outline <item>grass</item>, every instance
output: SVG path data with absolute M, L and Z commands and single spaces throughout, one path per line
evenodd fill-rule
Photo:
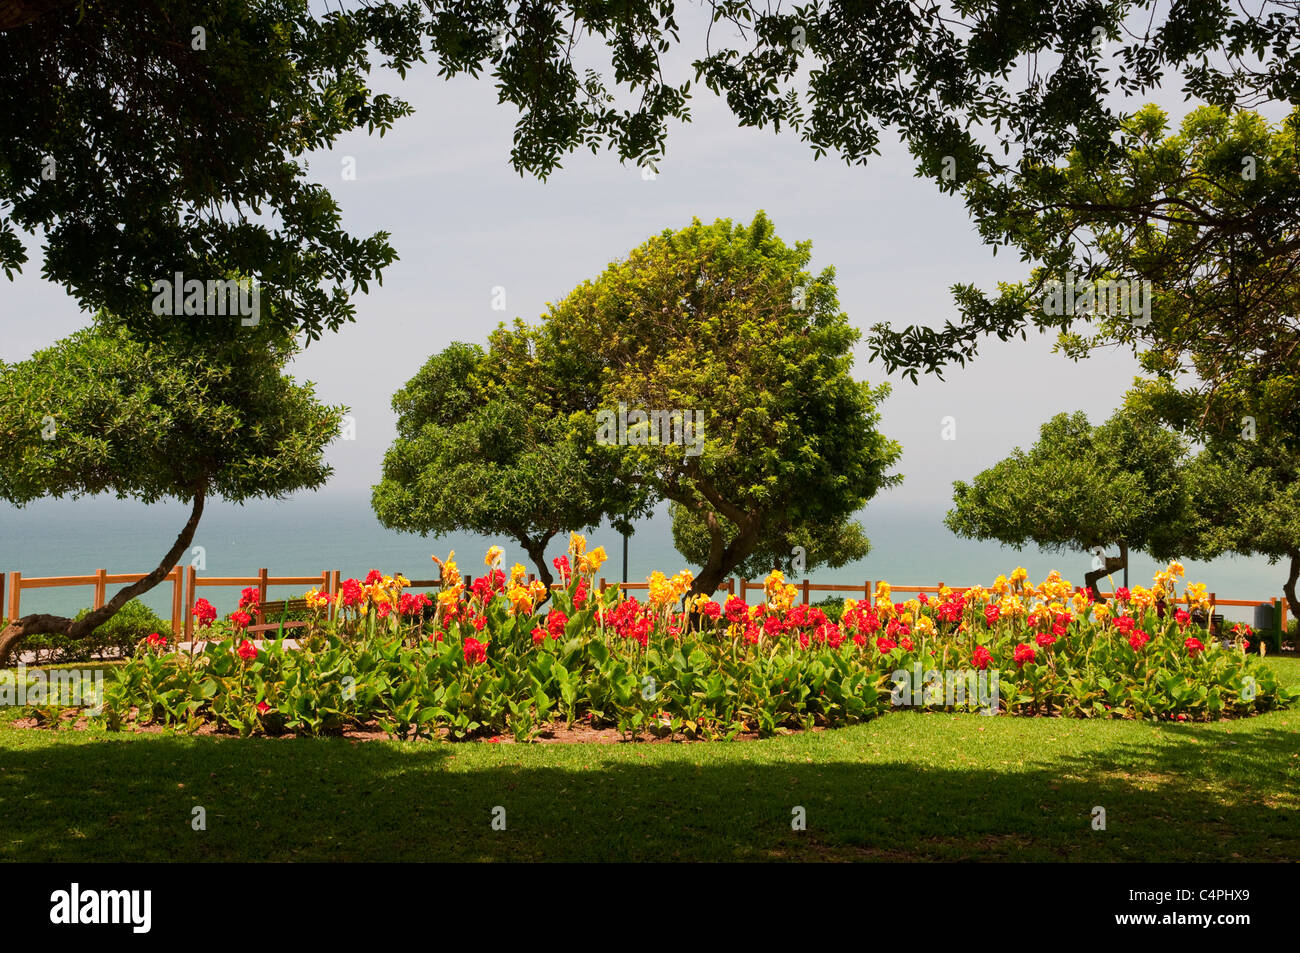
M 1213 724 L 1160 724 L 899 712 L 853 728 L 742 743 L 603 745 L 444 744 L 303 739 L 252 739 L 15 730 L 11 711 L 0 714 L 0 859 L 69 861 L 698 860 L 826 859 L 830 860 L 1221 861 L 1291 860 L 1300 855 L 1300 711 Z M 1289 683 L 1300 682 L 1300 659 L 1269 659 Z M 206 809 L 207 830 L 191 829 L 194 806 Z M 493 808 L 505 807 L 506 830 L 492 830 Z M 806 831 L 791 830 L 792 810 L 806 811 Z M 1093 808 L 1105 808 L 1106 830 L 1092 828 Z

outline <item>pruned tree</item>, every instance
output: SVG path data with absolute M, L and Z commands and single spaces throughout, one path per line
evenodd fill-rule
M 256 328 L 228 327 L 226 337 L 199 351 L 175 335 L 143 339 L 106 318 L 24 361 L 0 366 L 0 498 L 19 506 L 43 497 L 73 497 L 108 493 L 150 504 L 169 497 L 190 504 L 190 515 L 169 549 L 144 578 L 121 589 L 101 607 L 76 620 L 47 614 L 32 614 L 9 622 L 0 633 L 0 666 L 28 634 L 59 633 L 76 639 L 94 630 L 129 601 L 161 583 L 191 543 L 208 499 L 217 496 L 237 503 L 260 497 L 276 497 L 323 485 L 332 470 L 322 460 L 323 449 L 339 432 L 343 408 L 320 404 L 310 383 L 300 384 L 281 373 L 296 346 L 269 324 Z
M 392 529 L 436 536 L 461 530 L 513 539 L 523 548 L 548 587 L 553 575 L 544 555 L 549 541 L 560 532 L 591 529 L 609 515 L 617 528 L 628 529 L 630 519 L 645 512 L 646 491 L 612 479 L 582 442 L 572 438 L 565 410 L 542 396 L 543 387 L 524 385 L 532 375 L 518 363 L 528 360 L 527 330 L 501 328 L 487 350 L 473 344 L 455 343 L 430 359 L 393 399 L 398 435 L 384 457 L 382 481 L 372 489 L 372 505 L 381 523 Z
M 712 594 L 723 580 L 756 553 L 761 563 L 816 535 L 817 545 L 808 547 L 808 566 L 856 558 L 865 552 L 865 538 L 849 519 L 878 492 L 902 479 L 890 473 L 902 450 L 878 431 L 877 405 L 889 393 L 852 378 L 852 347 L 858 334 L 837 304 L 833 269 L 810 275 L 811 242 L 787 246 L 761 211 L 748 226 L 722 220 L 658 234 L 573 292 L 546 313 L 536 351 L 544 380 L 592 408 L 569 415 L 577 437 L 585 437 L 608 475 L 673 503 L 674 533 L 686 556 L 700 563 L 694 591 Z
M 945 518 L 945 526 L 958 535 L 979 540 L 994 540 L 1019 549 L 1030 543 L 1050 552 L 1087 551 L 1117 545 L 1126 571 L 1129 550 L 1146 551 L 1158 560 L 1191 554 L 1186 522 L 1192 504 L 1183 474 L 1188 462 L 1188 447 L 1178 436 L 1151 419 L 1122 409 L 1100 426 L 1092 427 L 1084 413 L 1059 414 L 1041 426 L 1039 440 L 1026 451 L 1016 448 L 1011 455 L 976 476 L 970 483 L 954 481 L 954 505 Z

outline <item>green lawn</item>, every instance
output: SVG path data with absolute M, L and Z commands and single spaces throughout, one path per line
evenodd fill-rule
M 1300 859 L 1300 713 L 1294 710 L 1241 721 L 1194 725 L 893 713 L 864 726 L 756 742 L 579 746 L 275 740 L 17 730 L 10 710 L 0 715 L 0 859 L 83 861 L 152 860 L 727 860 L 740 859 L 1253 861 Z M 1300 660 L 1270 660 L 1290 683 L 1300 682 Z M 191 830 L 193 806 L 206 808 L 207 831 Z M 807 830 L 791 831 L 792 808 L 806 809 Z M 1092 830 L 1093 807 L 1105 807 L 1107 830 Z M 506 831 L 490 827 L 495 806 L 506 808 Z

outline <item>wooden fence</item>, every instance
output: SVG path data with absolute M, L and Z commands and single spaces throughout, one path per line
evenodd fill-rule
M 195 568 L 177 565 L 165 579 L 172 584 L 171 626 L 174 636 L 183 633 L 188 640 L 193 634 L 194 617 L 189 610 L 198 598 L 197 591 L 201 587 L 258 588 L 259 604 L 265 603 L 268 588 L 272 586 L 311 586 L 335 596 L 340 591 L 342 578 L 340 570 L 326 570 L 315 576 L 271 576 L 266 568 L 260 568 L 255 576 L 199 576 Z M 92 575 L 40 577 L 23 577 L 20 572 L 7 573 L 0 572 L 0 607 L 6 607 L 7 620 L 20 619 L 22 593 L 26 590 L 72 586 L 94 586 L 92 609 L 101 608 L 107 600 L 106 586 L 135 583 L 146 574 L 110 574 L 100 568 Z M 874 584 L 870 579 L 861 584 L 816 584 L 805 579 L 796 584 L 804 603 L 811 603 L 813 593 L 860 595 L 868 602 L 874 597 Z M 1249 607 L 1272 604 L 1280 632 L 1285 633 L 1287 624 L 1287 602 L 1283 599 L 1246 600 L 1236 599 L 1219 599 L 1211 592 L 1212 612 L 1220 606 Z M 716 589 L 746 599 L 751 591 L 762 592 L 763 582 L 732 578 Z M 941 582 L 935 585 L 907 586 L 891 585 L 891 592 L 897 595 L 937 594 L 945 585 Z M 440 579 L 411 580 L 411 589 L 428 589 L 440 586 Z M 625 592 L 648 590 L 648 582 L 614 583 Z M 601 577 L 599 591 L 604 592 L 611 584 Z M 956 592 L 964 592 L 967 587 L 951 587 Z M 474 577 L 466 575 L 465 581 L 468 586 Z

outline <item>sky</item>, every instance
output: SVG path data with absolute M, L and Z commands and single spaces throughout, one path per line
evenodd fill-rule
M 351 407 L 356 440 L 336 441 L 327 452 L 335 473 L 324 493 L 364 496 L 377 480 L 382 456 L 396 433 L 390 397 L 426 360 L 453 341 L 483 341 L 500 320 L 536 320 L 547 306 L 658 231 L 723 217 L 746 222 L 764 208 L 785 241 L 812 240 L 814 270 L 835 265 L 841 307 L 864 333 L 873 323 L 939 323 L 955 315 L 948 286 L 965 281 L 986 288 L 1025 276 L 1026 266 L 1013 255 L 996 255 L 979 241 L 959 199 L 940 194 L 930 182 L 914 178 L 911 158 L 898 143 L 887 143 L 869 167 L 849 167 L 833 157 L 815 161 L 810 149 L 794 136 L 738 127 L 724 103 L 702 88 L 695 93 L 692 123 L 672 126 L 666 158 L 653 179 L 609 153 L 576 153 L 546 182 L 517 174 L 508 163 L 515 114 L 497 103 L 491 82 L 464 78 L 446 82 L 425 66 L 399 84 L 386 79 L 375 84 L 404 96 L 416 111 L 382 138 L 353 133 L 309 160 L 310 175 L 330 188 L 342 207 L 345 227 L 358 236 L 386 229 L 400 257 L 369 294 L 355 297 L 357 321 L 307 348 L 290 367 L 295 377 L 316 382 L 321 399 Z M 1051 352 L 1051 338 L 1033 337 L 1028 341 L 986 342 L 978 360 L 939 379 L 897 382 L 882 408 L 881 430 L 903 446 L 901 487 L 886 491 L 889 502 L 938 503 L 950 499 L 953 479 L 968 479 L 1015 448 L 1033 443 L 1039 425 L 1056 412 L 1082 410 L 1097 422 L 1117 406 L 1137 369 L 1131 355 L 1111 352 L 1077 364 Z M 0 358 L 18 360 L 89 323 L 71 297 L 39 277 L 39 251 L 33 247 L 32 263 L 7 290 Z M 889 379 L 859 346 L 854 374 L 874 384 Z M 955 439 L 943 439 L 944 417 L 954 418 Z M 344 179 L 344 166 L 355 167 L 355 179 Z

